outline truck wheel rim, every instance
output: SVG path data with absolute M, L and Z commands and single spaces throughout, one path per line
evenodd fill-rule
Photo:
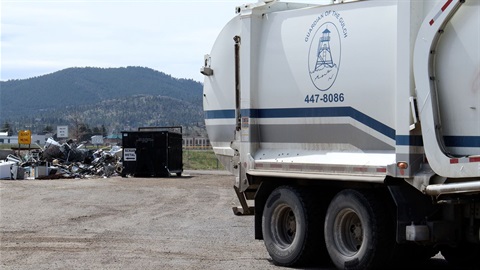
M 344 209 L 340 211 L 335 220 L 334 229 L 334 240 L 338 250 L 345 256 L 352 256 L 356 254 L 360 249 L 362 245 L 363 241 L 363 229 L 361 221 L 359 217 L 355 211 L 351 209 Z
M 276 220 L 273 225 L 274 226 L 273 231 L 278 244 L 283 247 L 287 247 L 291 245 L 295 237 L 296 233 L 296 219 L 295 215 L 293 211 L 288 205 L 282 205 L 277 208 L 275 212 Z

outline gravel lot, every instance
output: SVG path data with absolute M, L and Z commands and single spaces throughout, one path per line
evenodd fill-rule
M 198 172 L 186 172 L 181 178 L 131 178 L 81 179 L 0 181 L 0 269 L 282 269 L 273 265 L 262 241 L 254 240 L 253 216 L 238 217 L 233 215 L 231 207 L 238 203 L 232 188 L 232 177 L 224 174 L 206 174 Z M 448 269 L 444 260 L 439 255 L 422 269 Z

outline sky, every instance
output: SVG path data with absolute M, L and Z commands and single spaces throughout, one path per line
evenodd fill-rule
M 115 67 L 138 66 L 151 68 L 165 73 L 177 78 L 185 78 L 203 82 L 203 76 L 199 71 L 203 63 L 204 54 L 209 54 L 217 36 L 225 24 L 235 16 L 235 7 L 257 1 L 253 0 L 238 1 L 234 0 L 136 0 L 84 0 L 80 1 L 68 0 L 0 0 L 1 26 L 1 75 L 0 80 L 23 79 L 44 75 L 70 67 Z

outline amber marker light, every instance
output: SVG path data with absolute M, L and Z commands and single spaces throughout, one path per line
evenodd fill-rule
M 404 162 L 398 162 L 397 165 L 398 168 L 401 169 L 407 169 L 408 167 L 408 163 Z

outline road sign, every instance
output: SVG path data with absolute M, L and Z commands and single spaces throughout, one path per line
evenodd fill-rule
M 21 144 L 31 144 L 31 131 L 29 130 L 20 130 L 18 133 L 18 143 Z
M 57 138 L 68 138 L 68 126 L 57 126 Z

